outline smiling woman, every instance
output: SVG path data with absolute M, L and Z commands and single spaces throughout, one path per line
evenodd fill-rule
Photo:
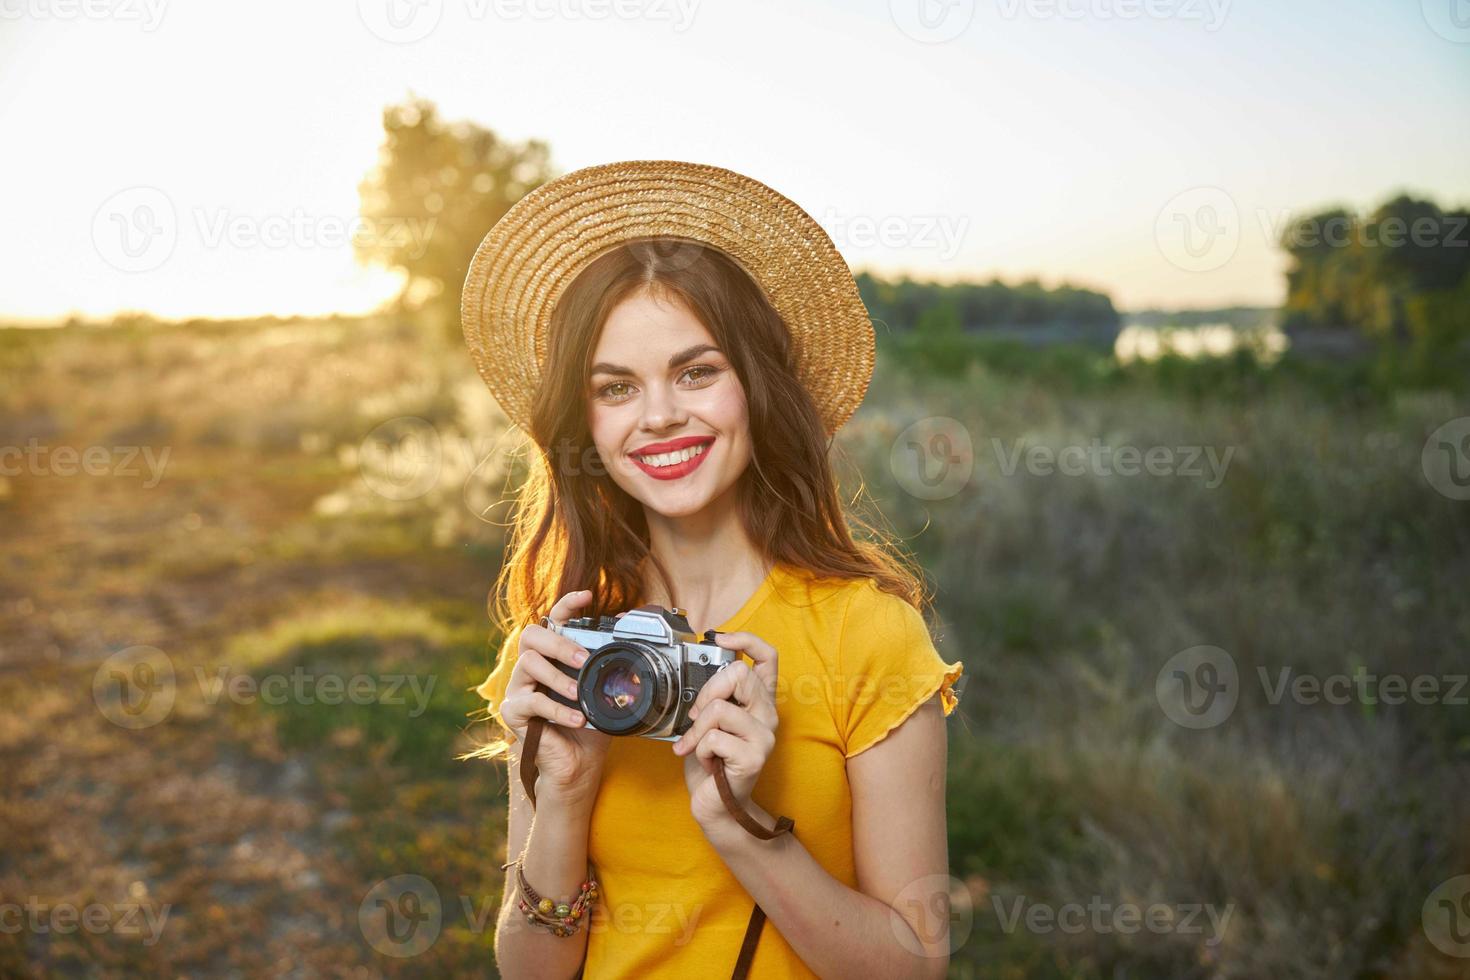
M 695 165 L 641 162 L 580 171 L 538 189 L 496 226 L 476 256 L 465 291 L 465 332 L 482 375 L 537 445 L 497 590 L 496 613 L 505 638 L 495 668 L 478 690 L 505 736 L 472 757 L 508 756 L 512 768 L 506 894 L 495 942 L 500 971 L 509 977 L 537 970 L 602 977 L 708 974 L 712 963 L 734 965 L 736 976 L 943 975 L 948 957 L 947 917 L 931 915 L 947 901 L 944 716 L 954 710 L 961 665 L 941 659 L 924 624 L 922 582 L 904 553 L 842 506 L 828 454 L 831 434 L 857 408 L 872 372 L 872 335 L 849 272 L 817 224 L 783 197 L 740 175 Z M 574 615 L 615 615 L 646 604 L 680 608 L 691 630 L 742 656 L 699 688 L 672 753 L 664 741 L 603 733 L 547 689 L 577 701 L 585 651 L 555 629 Z M 544 932 L 525 896 L 571 896 L 601 894 L 583 931 L 578 904 Z M 595 228 L 625 240 L 603 244 L 560 278 L 550 267 L 574 254 Z M 512 314 L 534 280 L 550 309 L 542 334 L 516 334 L 537 321 L 539 307 Z M 595 192 L 622 193 L 647 181 L 630 214 L 657 216 L 644 228 Z M 734 815 L 739 810 L 767 829 L 778 812 L 794 819 L 797 833 L 762 837 Z M 729 216 L 742 202 L 757 211 L 747 227 L 783 230 L 753 237 Z M 654 926 L 650 910 L 672 905 L 684 927 Z M 579 201 L 576 227 L 555 218 L 572 197 Z M 686 229 L 659 224 L 669 215 L 692 216 Z M 523 764 L 535 799 L 520 786 Z M 592 457 L 600 467 L 565 465 Z

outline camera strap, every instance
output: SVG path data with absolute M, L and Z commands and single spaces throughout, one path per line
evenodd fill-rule
M 767 829 L 739 805 L 728 783 L 723 760 L 715 757 L 714 777 L 721 799 L 732 816 L 746 831 L 761 840 L 770 840 L 793 830 L 795 821 L 785 816 L 778 817 L 774 828 Z M 534 811 L 536 803 L 535 784 L 539 772 L 535 758 L 546 720 L 538 715 L 529 719 L 520 762 L 521 782 Z M 747 977 L 766 916 L 757 903 L 752 911 L 732 975 L 732 980 L 743 980 Z

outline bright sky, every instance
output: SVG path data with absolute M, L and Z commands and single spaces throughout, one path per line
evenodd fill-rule
M 760 178 L 805 208 L 828 229 L 853 268 L 947 279 L 1033 276 L 1105 289 L 1122 309 L 1279 302 L 1284 262 L 1272 239 L 1287 214 L 1338 203 L 1362 212 L 1401 189 L 1459 206 L 1470 202 L 1470 20 L 1451 16 L 1464 0 L 476 0 L 221 3 L 202 0 L 0 0 L 0 317 L 51 317 L 142 309 L 167 317 L 366 311 L 397 288 L 390 275 L 356 266 L 345 232 L 358 209 L 357 185 L 377 157 L 381 107 L 415 93 L 436 102 L 447 119 L 471 119 L 511 139 L 545 138 L 561 171 L 626 158 L 670 158 L 717 164 Z

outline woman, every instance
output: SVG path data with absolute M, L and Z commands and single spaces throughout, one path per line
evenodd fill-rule
M 769 917 L 749 963 L 751 976 L 942 976 L 948 960 L 944 717 L 954 709 L 960 665 L 940 658 L 924 625 L 921 583 L 897 549 L 885 541 L 854 541 L 828 459 L 829 440 L 865 394 L 873 366 L 873 333 L 849 271 L 821 228 L 794 204 L 754 180 L 717 168 L 663 161 L 634 161 L 577 171 L 532 191 L 487 234 L 471 266 L 462 303 L 466 336 L 482 378 L 538 445 L 497 590 L 497 617 L 506 637 L 493 671 L 478 689 L 505 736 L 472 757 L 507 755 L 512 772 L 506 891 L 495 939 L 502 974 L 605 977 L 724 976 L 734 968 L 755 904 Z M 577 682 L 555 664 L 581 667 L 587 652 L 539 620 L 615 614 L 650 603 L 683 610 L 693 631 L 718 630 L 717 643 L 742 657 L 707 683 L 694 703 L 692 727 L 677 742 L 608 736 L 538 689 L 540 684 L 577 703 Z M 721 764 L 736 802 L 766 829 L 784 814 L 795 830 L 762 840 L 737 823 L 713 778 Z M 520 784 L 520 749 L 533 717 L 546 720 L 536 751 L 535 809 Z M 572 908 L 565 930 L 534 915 L 539 896 Z

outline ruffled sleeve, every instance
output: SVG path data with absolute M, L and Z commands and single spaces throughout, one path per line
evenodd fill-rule
M 518 655 L 518 639 L 520 631 L 518 627 L 505 637 L 492 670 L 485 680 L 475 689 L 476 693 L 487 701 L 487 707 L 491 715 L 502 730 L 507 741 L 513 743 L 518 740 L 515 735 L 505 724 L 499 712 L 500 703 L 503 698 Z
M 848 759 L 877 743 L 921 706 L 938 692 L 945 717 L 957 707 L 958 695 L 952 687 L 963 671 L 962 662 L 947 663 L 937 652 L 922 614 L 901 598 L 881 591 L 873 580 L 866 580 L 851 601 L 844 620 L 838 657 L 842 679 L 843 702 L 835 707 L 835 715 L 845 736 L 844 751 Z

